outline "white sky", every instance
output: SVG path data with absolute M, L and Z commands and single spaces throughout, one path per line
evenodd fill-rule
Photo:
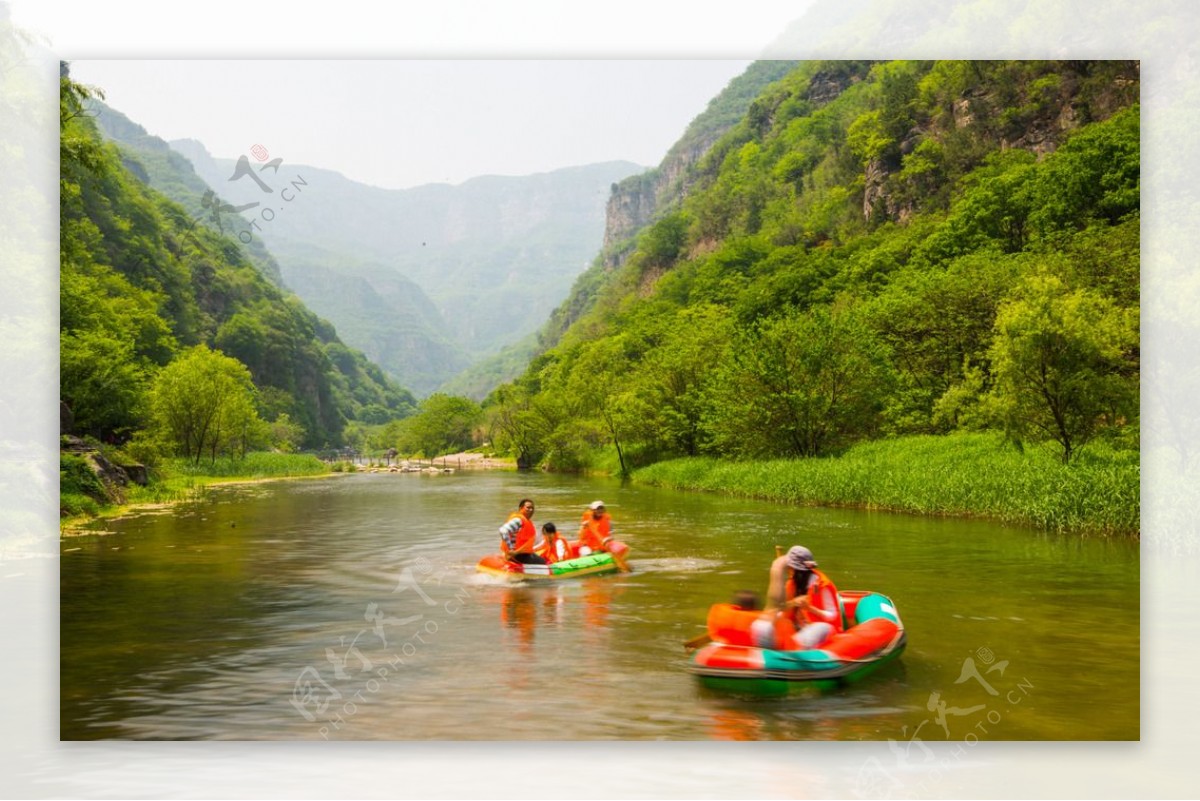
M 751 62 L 744 60 L 557 60 L 215 61 L 75 60 L 71 68 L 74 79 L 103 88 L 108 103 L 163 139 L 198 138 L 216 157 L 237 158 L 257 143 L 286 161 L 333 169 L 359 181 L 391 189 L 438 182 L 456 183 L 481 174 L 523 175 L 611 159 L 655 166 L 707 102 Z
M 19 0 L 12 5 L 14 22 L 45 37 L 80 81 L 101 86 L 112 106 L 164 139 L 195 137 L 218 157 L 237 157 L 257 142 L 287 161 L 334 169 L 353 179 L 393 189 L 433 182 L 457 183 L 480 174 L 522 175 L 611 159 L 654 167 L 706 103 L 800 17 L 813 0 L 756 0 L 750 8 L 733 8 L 727 2 L 620 0 L 593 2 L 454 0 L 429 3 L 346 0 L 318 5 L 270 0 L 251 3 L 212 0 L 196 5 L 115 0 Z

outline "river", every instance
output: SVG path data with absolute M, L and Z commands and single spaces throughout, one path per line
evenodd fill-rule
M 621 484 L 614 480 L 499 471 L 432 475 L 363 474 L 217 488 L 201 501 L 97 523 L 96 531 L 60 540 L 61 739 L 574 740 L 890 740 L 897 759 L 923 760 L 927 742 L 987 740 L 1136 740 L 1139 736 L 1139 552 L 1137 542 L 1063 537 L 981 521 L 810 508 Z M 856 684 L 828 691 L 804 690 L 777 699 L 732 695 L 702 688 L 689 673 L 683 642 L 702 632 L 707 607 L 744 588 L 763 592 L 774 545 L 806 544 L 841 589 L 871 589 L 892 597 L 907 628 L 908 646 L 901 658 Z M 496 528 L 526 495 L 538 502 L 535 519 L 572 532 L 588 501 L 605 500 L 619 536 L 631 545 L 632 573 L 565 581 L 552 586 L 507 586 L 475 572 L 475 561 L 497 547 Z

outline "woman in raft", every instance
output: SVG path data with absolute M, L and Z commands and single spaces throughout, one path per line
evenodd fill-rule
M 794 643 L 802 648 L 815 648 L 842 626 L 836 589 L 830 580 L 818 569 L 812 553 L 806 546 L 796 545 L 772 562 L 769 573 L 769 584 L 765 609 L 751 627 L 751 635 L 757 647 L 778 648 L 776 619 L 784 617 L 795 626 Z

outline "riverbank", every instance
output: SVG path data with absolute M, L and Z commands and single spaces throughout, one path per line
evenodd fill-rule
M 479 452 L 464 452 L 437 457 L 429 462 L 399 460 L 389 465 L 357 466 L 349 462 L 327 463 L 311 455 L 263 453 L 252 453 L 241 459 L 223 458 L 214 462 L 202 461 L 199 465 L 176 459 L 170 460 L 153 471 L 151 481 L 145 486 L 132 485 L 124 489 L 121 501 L 107 503 L 84 494 L 81 487 L 68 487 L 66 493 L 60 493 L 60 535 L 69 536 L 75 533 L 91 533 L 82 526 L 97 519 L 113 519 L 138 511 L 147 511 L 201 499 L 209 487 L 317 477 L 358 472 L 442 472 L 446 470 L 516 470 L 515 462 Z M 100 492 L 100 483 L 95 483 L 95 491 Z
M 120 517 L 133 511 L 169 507 L 179 503 L 197 500 L 212 486 L 324 476 L 332 473 L 328 465 L 311 455 L 267 453 L 251 453 L 242 458 L 226 458 L 194 464 L 182 459 L 168 460 L 149 472 L 150 480 L 143 486 L 132 484 L 123 488 L 105 488 L 98 479 L 90 485 L 60 471 L 60 534 L 67 535 L 93 520 Z
M 1096 442 L 1079 452 L 1069 465 L 1063 465 L 1056 450 L 1048 446 L 1028 446 L 1021 451 L 997 433 L 907 437 L 861 444 L 838 457 L 756 462 L 731 462 L 701 457 L 665 461 L 634 471 L 633 481 L 675 489 L 713 492 L 805 505 L 843 506 L 939 516 L 982 517 L 1056 532 L 1138 538 L 1140 534 L 1140 465 L 1137 451 L 1118 451 Z
M 508 459 L 501 459 L 489 454 L 472 451 L 437 456 L 430 459 L 412 458 L 398 458 L 386 461 L 370 460 L 365 464 L 354 462 L 333 463 L 333 471 L 338 472 L 346 470 L 362 472 L 403 472 L 452 472 L 456 470 L 475 470 L 516 469 L 515 461 Z

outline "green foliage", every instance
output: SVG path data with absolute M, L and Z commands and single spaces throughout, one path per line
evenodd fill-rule
M 268 424 L 271 444 L 281 452 L 288 453 L 298 450 L 303 442 L 304 434 L 304 428 L 290 419 L 288 413 L 281 413 L 276 419 Z
M 98 514 L 102 505 L 110 503 L 109 493 L 100 478 L 85 457 L 77 454 L 60 452 L 59 492 L 60 517 L 93 516 Z
M 148 371 L 134 357 L 130 342 L 115 339 L 98 330 L 63 331 L 60 340 L 60 384 L 62 399 L 73 409 L 75 430 L 100 437 L 109 432 L 121 434 L 131 431 L 142 424 Z
M 416 414 L 404 420 L 399 426 L 396 448 L 400 453 L 430 457 L 469 449 L 476 444 L 476 429 L 482 419 L 482 413 L 478 404 L 466 398 L 436 393 L 421 402 Z
M 1138 537 L 1140 530 L 1140 473 L 1138 452 L 1097 445 L 1065 466 L 1051 447 L 1031 447 L 1019 451 L 996 433 L 906 437 L 859 444 L 837 458 L 733 462 L 701 457 L 659 463 L 633 473 L 636 482 L 687 490 L 712 491 L 800 504 L 843 505 L 933 515 L 982 516 L 1057 532 Z
M 60 492 L 65 495 L 86 496 L 96 501 L 103 502 L 107 499 L 107 492 L 102 482 L 85 457 L 76 454 L 60 453 L 60 472 L 59 476 Z
M 633 238 L 623 260 L 599 260 L 580 280 L 543 342 L 557 343 L 485 403 L 495 438 L 527 461 L 579 468 L 611 463 L 619 473 L 674 456 L 754 457 L 821 456 L 885 437 L 1002 428 L 1041 455 L 1043 440 L 1136 448 L 1137 320 L 1139 299 L 1139 135 L 1136 64 L 1129 62 L 908 62 L 808 62 L 762 88 L 738 122 L 676 183 L 688 191 L 657 200 L 668 212 Z M 1042 364 L 1066 388 L 1061 404 L 1074 404 L 1066 434 L 1046 421 L 1030 385 L 1018 378 L 1027 364 Z M 1040 275 L 1055 277 L 1062 291 L 1037 290 Z
M 204 343 L 240 360 L 261 392 L 262 413 L 272 421 L 282 414 L 303 429 L 303 446 L 339 444 L 346 421 L 364 415 L 376 420 L 407 415 L 416 405 L 411 394 L 393 384 L 360 353 L 344 348 L 330 326 L 273 283 L 279 270 L 259 245 L 248 250 L 211 227 L 197 200 L 204 183 L 167 157 L 152 162 L 157 173 L 179 182 L 182 197 L 196 201 L 190 212 L 145 186 L 145 169 L 139 160 L 99 140 L 89 102 L 98 92 L 63 78 L 60 95 L 60 333 L 61 398 L 72 410 L 76 430 L 103 439 L 125 440 L 150 425 L 147 391 L 156 374 L 184 348 Z M 245 432 L 244 443 L 263 441 L 263 431 Z
M 499 451 L 513 454 L 519 468 L 528 468 L 541 462 L 549 448 L 549 437 L 554 429 L 553 416 L 547 408 L 553 404 L 554 397 L 542 398 L 538 403 L 527 387 L 509 383 L 498 388 L 487 400 L 487 419 L 492 441 Z
M 228 456 L 209 461 L 175 460 L 164 466 L 163 472 L 172 478 L 209 479 L 258 479 L 320 475 L 329 472 L 329 467 L 312 454 L 291 454 L 264 452 L 251 452 L 241 456 Z
M 858 310 L 836 305 L 832 310 L 820 306 L 802 314 L 767 320 L 738 335 L 721 388 L 713 435 L 720 450 L 736 456 L 758 457 L 776 455 L 817 456 L 874 434 L 878 429 L 882 407 L 894 378 L 886 349 Z
M 688 220 L 680 211 L 664 217 L 648 228 L 639 241 L 640 253 L 647 266 L 658 267 L 669 267 L 675 262 L 685 246 Z
M 721 384 L 721 366 L 728 361 L 733 324 L 728 311 L 717 305 L 698 305 L 681 310 L 659 346 L 649 353 L 638 371 L 633 397 L 638 399 L 642 425 L 650 432 L 645 438 L 654 452 L 694 454 L 710 451 L 713 434 L 709 425 Z
M 236 360 L 200 344 L 160 371 L 151 390 L 151 405 L 154 422 L 166 442 L 170 442 L 176 452 L 195 463 L 207 455 L 214 464 L 219 455 L 234 454 L 242 456 L 265 439 L 265 424 L 257 415 L 254 402 L 254 388 L 248 369 Z
M 1131 311 L 1118 308 L 1111 300 L 1090 289 L 1069 289 L 1057 275 L 1041 273 L 1028 277 L 998 313 L 991 355 L 996 382 L 991 396 L 1007 431 L 1017 438 L 1052 439 L 1062 447 L 1062 460 L 1066 462 L 1103 427 L 1117 425 L 1137 414 L 1137 318 Z

